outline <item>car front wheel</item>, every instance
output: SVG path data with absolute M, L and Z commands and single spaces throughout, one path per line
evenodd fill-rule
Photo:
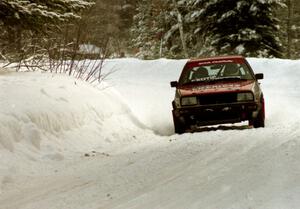
M 249 120 L 249 125 L 253 125 L 254 128 L 260 128 L 265 127 L 265 119 L 264 115 L 263 110 L 260 110 L 260 111 L 257 116 L 257 117 L 253 119 L 250 122 Z
M 255 118 L 251 120 L 249 120 L 249 125 L 255 127 L 253 128 L 258 128 L 265 127 L 265 108 L 264 99 L 262 96 L 261 103 L 262 101 L 261 106 L 261 108 L 256 118 Z
M 175 116 L 174 117 L 174 113 L 173 115 L 174 129 L 176 134 L 182 134 L 186 132 L 186 125 Z

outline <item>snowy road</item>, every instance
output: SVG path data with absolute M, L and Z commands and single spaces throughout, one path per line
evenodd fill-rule
M 300 62 L 296 61 L 259 59 L 249 59 L 255 71 L 265 73 L 265 78 L 262 83 L 266 101 L 267 119 L 265 129 L 242 129 L 236 126 L 228 130 L 205 131 L 193 134 L 173 135 L 170 102 L 175 91 L 169 87 L 169 81 L 176 79 L 185 61 L 158 60 L 154 61 L 128 60 L 113 60 L 106 64 L 105 70 L 117 69 L 106 82 L 110 87 L 100 90 L 65 76 L 40 73 L 10 73 L 0 74 L 0 156 L 2 160 L 0 167 L 0 209 L 31 209 L 36 208 L 59 209 L 201 209 L 279 208 L 298 208 L 300 204 L 300 113 L 297 109 L 300 105 Z

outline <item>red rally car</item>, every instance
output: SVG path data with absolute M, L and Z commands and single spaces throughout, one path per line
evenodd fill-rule
M 176 87 L 175 99 L 172 103 L 173 109 L 172 113 L 174 123 L 175 133 L 181 134 L 196 127 L 211 125 L 249 121 L 249 125 L 257 128 L 265 126 L 265 112 L 264 97 L 258 80 L 263 78 L 263 73 L 255 74 L 246 59 L 241 56 L 228 56 L 224 57 L 219 57 L 199 59 L 189 60 L 182 71 L 179 81 L 171 81 L 171 87 Z

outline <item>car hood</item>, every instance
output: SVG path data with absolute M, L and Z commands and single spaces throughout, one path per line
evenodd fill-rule
M 200 83 L 189 85 L 183 86 L 178 88 L 179 92 L 181 96 L 191 96 L 201 94 L 222 93 L 232 92 L 249 91 L 253 91 L 255 85 L 255 81 L 253 80 L 248 80 L 246 81 L 242 81 L 226 82 L 204 83 Z

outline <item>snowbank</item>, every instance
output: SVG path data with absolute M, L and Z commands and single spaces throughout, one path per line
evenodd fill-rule
M 22 158 L 26 157 L 34 159 L 39 158 L 45 158 L 61 160 L 70 152 L 83 152 L 96 146 L 101 147 L 107 147 L 117 140 L 116 144 L 122 144 L 126 137 L 130 140 L 130 137 L 139 129 L 144 128 L 132 114 L 129 108 L 124 104 L 113 89 L 100 90 L 87 84 L 64 75 L 53 75 L 46 73 L 8 73 L 0 75 L 0 86 L 1 90 L 0 95 L 0 153 L 5 153 Z M 123 137 L 109 137 L 122 133 Z M 3 162 L 8 164 L 11 162 Z

